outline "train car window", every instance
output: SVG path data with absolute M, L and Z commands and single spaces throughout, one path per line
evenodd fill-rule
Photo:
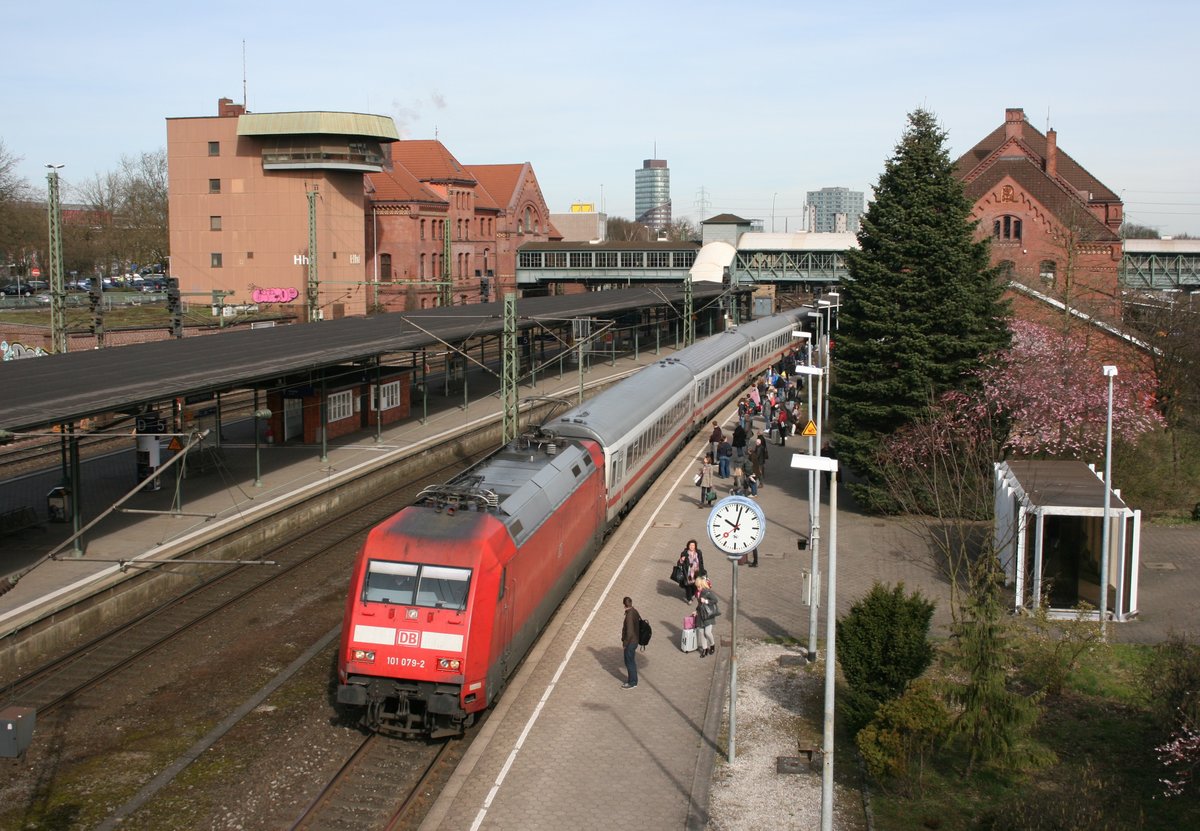
M 426 565 L 421 567 L 416 596 L 416 606 L 465 610 L 471 572 L 470 569 Z
M 417 584 L 418 565 L 409 563 L 401 563 L 369 559 L 363 590 L 363 600 L 371 602 L 383 602 L 401 605 L 412 605 Z
M 506 593 L 507 577 L 507 566 L 503 567 L 499 585 L 498 599 L 503 599 Z

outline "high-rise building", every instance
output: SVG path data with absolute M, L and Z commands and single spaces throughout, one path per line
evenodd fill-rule
M 864 193 L 853 191 L 843 187 L 827 187 L 817 191 L 811 191 L 807 193 L 809 221 L 809 231 L 821 233 L 857 233 L 860 228 L 860 218 L 864 211 Z
M 648 159 L 643 161 L 643 168 L 635 171 L 635 220 L 646 225 L 656 232 L 662 230 L 671 224 L 670 172 L 666 160 L 656 159 Z

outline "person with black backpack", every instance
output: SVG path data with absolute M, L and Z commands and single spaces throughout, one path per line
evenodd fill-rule
M 629 596 L 625 596 L 623 600 L 624 612 L 624 619 L 622 633 L 622 641 L 624 660 L 628 675 L 628 680 L 622 684 L 622 689 L 632 689 L 638 685 L 638 676 L 636 660 L 636 653 L 639 643 L 642 619 Z

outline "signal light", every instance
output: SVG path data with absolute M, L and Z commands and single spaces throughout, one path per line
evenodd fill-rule
M 374 650 L 368 650 L 356 649 L 352 651 L 352 660 L 356 662 L 367 663 L 374 663 L 375 658 L 375 654 Z

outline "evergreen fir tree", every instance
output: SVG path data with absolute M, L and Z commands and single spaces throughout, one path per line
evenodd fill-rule
M 1006 630 L 1000 592 L 1002 576 L 994 556 L 986 552 L 972 565 L 971 584 L 965 606 L 963 622 L 954 627 L 955 649 L 952 662 L 960 672 L 960 679 L 949 684 L 948 699 L 959 709 L 952 729 L 967 750 L 968 760 L 963 776 L 969 779 L 976 763 L 1006 760 L 1017 768 L 1038 754 L 1029 746 L 1029 734 L 1040 714 L 1040 696 L 1027 697 L 1009 688 L 1006 662 L 1008 654 Z
M 858 251 L 847 252 L 851 280 L 844 288 L 836 341 L 837 375 L 831 391 L 838 458 L 864 481 L 850 486 L 865 507 L 883 511 L 891 507 L 877 475 L 876 458 L 883 439 L 910 422 L 941 394 L 973 385 L 981 358 L 1008 345 L 1007 310 L 998 269 L 989 267 L 989 239 L 976 240 L 971 209 L 944 145 L 946 136 L 929 111 L 919 109 L 909 115 L 907 129 L 875 187 L 875 197 L 862 220 Z

